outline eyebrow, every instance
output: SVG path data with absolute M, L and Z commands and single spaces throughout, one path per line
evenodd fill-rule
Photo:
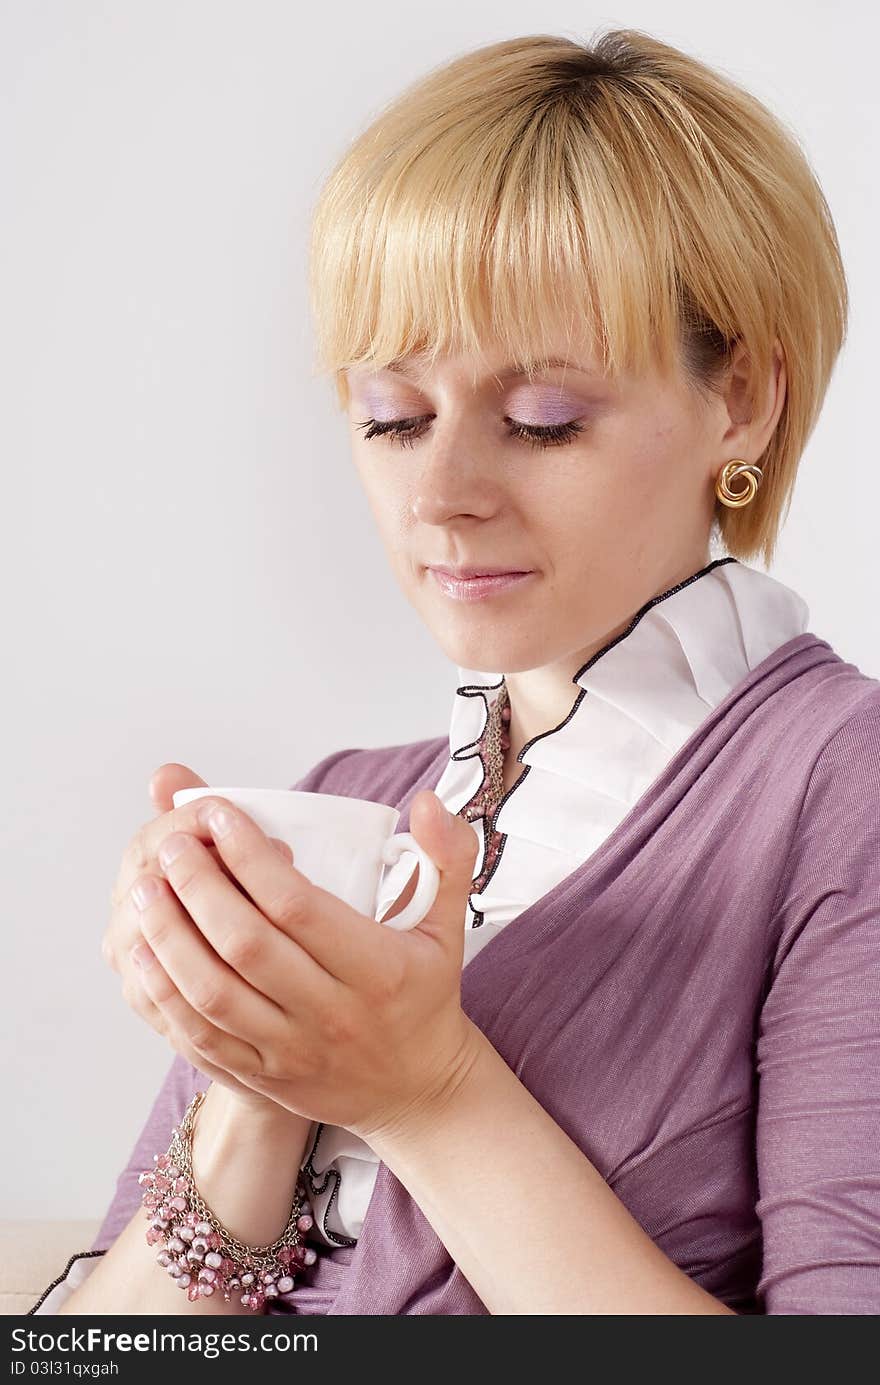
M 550 369 L 560 367 L 588 375 L 595 375 L 599 372 L 562 358 L 552 357 L 534 363 L 531 368 L 531 374 L 539 374 Z M 491 378 L 507 379 L 519 376 L 527 376 L 530 372 L 526 363 L 515 363 L 501 371 L 490 372 Z M 407 375 L 414 366 L 402 359 L 392 361 L 384 368 L 389 372 Z

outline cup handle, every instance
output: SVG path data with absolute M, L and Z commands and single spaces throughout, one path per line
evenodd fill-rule
M 385 865 L 394 865 L 404 853 L 411 852 L 417 856 L 419 867 L 419 879 L 414 895 L 401 912 L 391 919 L 384 920 L 386 926 L 403 931 L 415 927 L 426 915 L 435 901 L 439 888 L 439 872 L 433 860 L 409 832 L 396 834 L 387 840 L 382 851 L 382 860 Z

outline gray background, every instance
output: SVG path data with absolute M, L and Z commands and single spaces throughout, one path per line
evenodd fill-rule
M 601 25 L 642 28 L 703 58 L 743 82 L 797 131 L 833 207 L 853 295 L 852 330 L 803 464 L 774 575 L 798 589 L 811 607 L 810 628 L 871 676 L 880 676 L 875 535 L 879 496 L 875 438 L 878 273 L 876 14 L 859 4 L 818 5 L 713 7 L 673 0 L 604 12 L 584 4 L 492 3 L 429 7 L 374 0 L 369 6 L 170 0 L 5 2 L 0 9 L 0 348 L 4 606 L 2 966 L 3 1079 L 2 1216 L 101 1216 L 173 1051 L 127 1007 L 99 949 L 121 852 L 137 826 L 152 815 L 146 783 L 159 763 L 182 760 L 211 782 L 287 787 L 332 748 L 399 743 L 446 732 L 456 673 L 393 582 L 350 462 L 346 431 L 329 382 L 315 375 L 305 286 L 308 210 L 331 163 L 382 103 L 435 64 L 487 42 L 539 31 L 586 39 Z

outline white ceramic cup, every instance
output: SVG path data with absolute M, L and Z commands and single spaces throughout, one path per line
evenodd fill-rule
M 294 790 L 236 787 L 197 787 L 175 791 L 172 800 L 175 808 L 204 796 L 224 797 L 247 814 L 268 835 L 285 841 L 293 850 L 295 867 L 314 884 L 335 894 L 360 912 L 376 919 L 379 891 L 386 866 L 393 866 L 406 851 L 418 859 L 419 877 L 413 897 L 398 915 L 386 921 L 386 926 L 403 931 L 415 927 L 432 907 L 439 888 L 439 873 L 435 864 L 410 833 L 393 834 L 401 813 L 395 807 L 363 799 Z

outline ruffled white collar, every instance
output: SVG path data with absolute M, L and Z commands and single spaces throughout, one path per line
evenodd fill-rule
M 560 725 L 530 740 L 517 757 L 527 768 L 502 800 L 490 825 L 505 838 L 482 890 L 469 896 L 466 921 L 466 962 L 495 931 L 543 895 L 586 859 L 627 815 L 672 757 L 716 705 L 771 653 L 806 630 L 810 612 L 802 597 L 778 580 L 734 558 L 719 558 L 642 606 L 624 632 L 595 654 L 572 680 L 578 689 L 570 712 Z M 485 773 L 478 746 L 504 674 L 459 667 L 449 733 L 450 756 L 435 791 L 450 811 L 458 812 L 479 789 Z M 380 889 L 380 916 L 398 896 L 414 867 L 407 855 L 387 873 Z M 480 817 L 472 823 L 480 844 L 474 879 L 483 871 L 491 826 Z

